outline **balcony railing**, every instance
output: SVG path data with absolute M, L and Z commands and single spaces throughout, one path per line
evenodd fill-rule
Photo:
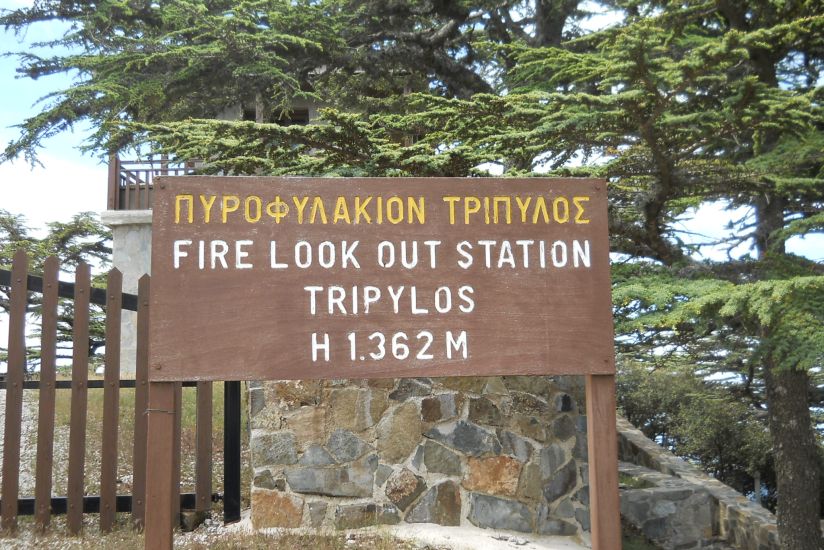
M 152 208 L 153 190 L 153 181 L 156 176 L 164 176 L 185 175 L 195 173 L 196 162 L 181 162 L 165 159 L 141 161 L 124 161 L 113 155 L 109 161 L 108 184 L 108 210 L 143 210 Z

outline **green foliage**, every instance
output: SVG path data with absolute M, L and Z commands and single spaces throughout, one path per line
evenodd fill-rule
M 51 222 L 47 224 L 47 234 L 41 238 L 34 236 L 21 215 L 14 215 L 0 208 L 0 269 L 11 269 L 11 260 L 15 252 L 22 247 L 29 255 L 29 268 L 31 272 L 42 272 L 43 263 L 48 256 L 53 255 L 57 256 L 63 269 L 73 269 L 81 261 L 92 264 L 104 265 L 110 260 L 111 250 L 109 243 L 111 237 L 110 233 L 98 220 L 95 214 L 90 212 L 77 214 L 68 222 Z
M 312 2 L 287 3 L 261 0 L 192 2 L 178 0 L 163 2 L 125 2 L 113 0 L 93 3 L 42 1 L 32 7 L 4 12 L 0 18 L 0 24 L 19 31 L 32 22 L 56 19 L 72 23 L 63 37 L 42 45 L 67 47 L 71 53 L 46 59 L 27 52 L 19 53 L 21 74 L 34 78 L 62 72 L 77 72 L 76 84 L 45 97 L 42 111 L 21 124 L 21 139 L 9 144 L 0 161 L 22 155 L 33 161 L 44 139 L 82 120 L 89 120 L 97 130 L 86 146 L 92 151 L 115 151 L 129 144 L 129 139 L 112 140 L 111 129 L 124 119 L 159 122 L 194 116 L 214 116 L 240 99 L 253 103 L 258 95 L 265 99 L 270 109 L 286 109 L 295 98 L 308 96 L 302 89 L 307 72 L 324 61 L 324 51 L 338 39 L 329 25 L 335 21 Z
M 747 346 L 752 352 L 749 362 L 757 362 L 766 354 L 770 354 L 778 368 L 806 370 L 821 365 L 824 360 L 824 276 L 797 276 L 737 284 L 712 278 L 687 279 L 673 277 L 667 273 L 649 276 L 641 275 L 628 277 L 625 284 L 617 284 L 613 293 L 619 334 L 636 335 L 638 339 L 625 341 L 624 348 L 634 349 L 642 344 L 649 347 L 674 347 L 682 338 L 686 345 L 695 344 L 706 349 L 711 343 L 717 346 L 716 353 L 720 355 L 729 349 L 731 334 L 748 335 L 754 340 Z M 756 340 L 760 330 L 766 333 Z
M 48 232 L 42 237 L 36 237 L 26 225 L 23 217 L 0 209 L 0 269 L 11 270 L 12 258 L 18 249 L 25 249 L 29 258 L 28 272 L 32 274 L 42 274 L 44 261 L 50 256 L 57 256 L 63 273 L 72 273 L 80 261 L 90 264 L 96 273 L 93 277 L 92 286 L 105 287 L 105 279 L 102 273 L 111 259 L 110 234 L 92 213 L 77 214 L 68 222 L 52 222 L 48 224 Z M 73 301 L 61 299 L 58 306 L 58 359 L 64 360 L 71 357 L 72 328 L 74 316 Z M 99 361 L 100 357 L 95 357 L 96 352 L 105 345 L 105 315 L 102 307 L 92 305 L 90 309 L 90 327 L 89 352 L 93 368 Z M 27 312 L 36 317 L 41 315 L 42 294 L 30 293 Z M 32 369 L 40 362 L 40 349 L 38 345 L 27 346 L 27 368 Z M 0 287 L 0 313 L 8 313 L 10 304 L 9 288 Z M 0 349 L 0 360 L 5 361 L 7 354 L 5 349 Z M 39 340 L 40 333 L 36 330 L 31 336 Z

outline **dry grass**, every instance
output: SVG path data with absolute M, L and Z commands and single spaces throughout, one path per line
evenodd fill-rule
M 261 550 L 273 548 L 294 549 L 330 550 L 348 550 L 352 548 L 374 550 L 412 550 L 421 547 L 417 543 L 399 539 L 387 534 L 377 533 L 359 533 L 355 534 L 333 533 L 310 534 L 304 533 L 280 532 L 276 534 L 234 534 L 213 539 L 207 542 L 195 542 L 185 543 L 180 547 L 195 550 L 233 550 L 248 549 Z
M 85 493 L 91 495 L 99 493 L 104 393 L 102 389 L 89 389 L 87 405 L 85 470 Z M 118 494 L 130 494 L 132 489 L 131 481 L 134 433 L 134 412 L 135 389 L 121 388 L 120 393 L 118 448 Z M 54 494 L 66 494 L 68 449 L 71 415 L 71 390 L 58 390 L 56 394 L 55 417 L 55 447 Z M 181 436 L 181 492 L 192 492 L 194 488 L 196 393 L 194 388 L 184 388 Z M 222 485 L 223 413 L 223 384 L 218 382 L 213 386 L 213 433 L 212 438 L 213 460 L 213 486 L 218 487 Z M 98 379 L 101 377 L 93 376 L 89 379 Z
M 174 548 L 190 550 L 235 550 L 281 548 L 285 549 L 338 550 L 362 549 L 369 550 L 414 550 L 422 547 L 418 543 L 402 540 L 382 532 L 336 533 L 302 533 L 283 531 L 272 534 L 248 533 L 202 528 L 193 533 L 175 533 Z M 136 532 L 122 524 L 110 534 L 100 534 L 94 526 L 87 522 L 82 537 L 67 537 L 54 531 L 42 534 L 21 524 L 21 530 L 15 538 L 0 539 L 0 548 L 16 549 L 39 548 L 54 550 L 144 550 L 144 534 Z M 438 550 L 430 545 L 430 550 Z

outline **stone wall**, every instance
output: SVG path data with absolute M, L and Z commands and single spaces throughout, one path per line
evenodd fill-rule
M 619 448 L 619 460 L 645 467 L 680 480 L 680 488 L 696 494 L 703 493 L 709 497 L 713 513 L 713 536 L 736 548 L 744 550 L 779 550 L 776 517 L 769 511 L 723 483 L 707 475 L 694 466 L 664 449 L 646 437 L 626 420 L 619 417 L 618 422 Z M 632 516 L 641 519 L 648 515 L 638 526 L 651 519 L 650 513 L 656 502 L 651 499 L 646 502 L 645 513 L 637 511 Z M 659 514 L 657 521 L 663 525 L 681 513 L 678 507 L 671 507 L 668 520 Z M 622 496 L 622 513 L 627 517 L 625 498 L 626 490 Z M 655 496 L 653 490 L 640 494 L 639 498 Z M 647 475 L 647 479 L 655 479 L 654 475 Z M 694 546 L 677 546 L 687 548 Z
M 632 484 L 621 484 L 621 514 L 624 520 L 639 529 L 644 535 L 662 548 L 669 550 L 683 550 L 707 548 L 719 541 L 718 516 L 718 504 L 702 486 L 634 464 L 620 463 L 619 468 L 622 478 L 640 482 L 638 487 Z
M 444 525 L 472 524 L 480 527 L 559 535 L 579 535 L 589 529 L 585 420 L 577 408 L 584 402 L 581 377 L 475 377 L 434 379 L 297 381 L 252 384 L 250 391 L 252 464 L 254 468 L 251 518 L 255 527 L 331 527 L 341 529 L 386 524 L 429 522 Z

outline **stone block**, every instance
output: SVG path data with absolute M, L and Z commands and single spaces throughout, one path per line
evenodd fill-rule
M 649 477 L 664 485 L 641 489 L 626 489 L 621 492 L 621 515 L 631 524 L 637 528 L 652 541 L 667 548 L 700 548 L 717 533 L 718 503 L 703 486 L 692 484 L 679 478 L 668 478 L 656 472 Z M 727 509 L 728 519 L 740 519 L 742 524 L 746 523 L 740 509 L 734 513 L 731 507 Z M 754 538 L 756 535 L 748 524 L 742 531 L 746 531 L 746 535 Z M 755 547 L 754 539 L 741 546 L 748 547 Z
M 326 444 L 326 448 L 338 463 L 344 463 L 353 461 L 362 456 L 372 448 L 351 432 L 344 429 L 337 429 L 332 432 Z
M 322 468 L 290 468 L 285 471 L 286 478 L 291 489 L 297 493 L 344 497 L 368 497 L 372 495 L 374 479 L 374 470 L 368 467 L 358 466 L 354 467 Z
M 351 464 L 351 466 L 358 468 L 366 468 L 374 474 L 377 470 L 380 461 L 378 455 L 374 453 L 364 456 Z
M 385 409 L 385 399 L 381 391 L 376 390 L 373 396 L 373 391 L 366 388 L 342 387 L 327 390 L 324 400 L 326 407 L 326 428 L 330 432 L 340 428 L 349 430 L 358 433 L 367 429 L 376 424 Z
M 180 530 L 183 532 L 191 532 L 198 528 L 207 518 L 210 512 L 205 511 L 185 510 L 181 510 L 180 515 Z
M 574 507 L 571 498 L 565 498 L 558 502 L 554 511 L 554 516 L 560 518 L 572 518 L 574 515 Z
M 513 431 L 521 435 L 540 442 L 544 442 L 547 440 L 546 423 L 535 417 L 518 413 L 514 413 L 508 416 L 509 421 L 508 424 Z
M 470 456 L 481 456 L 487 454 L 500 454 L 501 446 L 495 434 L 475 424 L 464 421 L 458 421 L 436 426 L 426 432 L 425 436 Z
M 573 498 L 579 502 L 584 506 L 589 507 L 589 485 L 584 485 L 574 494 Z M 588 480 L 588 476 L 581 477 L 585 482 Z
M 296 381 L 286 381 L 268 382 L 263 385 L 266 395 L 266 402 L 275 404 L 284 411 L 288 411 L 302 407 L 319 405 L 321 398 L 322 392 L 324 385 L 324 381 L 320 380 L 300 380 Z
M 580 461 L 586 462 L 588 459 L 588 443 L 586 433 L 576 432 L 575 444 L 573 448 L 573 457 Z
M 256 489 L 251 492 L 251 518 L 254 529 L 271 528 L 292 528 L 301 526 L 303 511 L 303 499 L 297 496 L 280 492 Z
M 502 453 L 513 456 L 520 461 L 524 463 L 530 460 L 534 447 L 528 440 L 518 435 L 511 431 L 500 429 L 496 431 L 502 447 Z
M 509 392 L 501 377 L 490 377 L 484 387 L 481 394 L 486 395 L 501 396 L 508 395 Z
M 389 477 L 393 472 L 393 470 L 391 466 L 384 464 L 379 464 L 376 470 L 375 474 L 375 478 L 374 482 L 376 487 L 382 487 Z
M 469 457 L 467 465 L 467 473 L 462 483 L 463 487 L 471 491 L 504 496 L 516 496 L 522 466 L 520 462 L 513 458 L 504 456 L 496 457 L 478 458 Z
M 552 432 L 555 438 L 560 441 L 565 441 L 572 437 L 576 434 L 575 424 L 571 417 L 565 414 L 555 419 L 552 425 Z
M 387 482 L 385 493 L 389 500 L 402 511 L 405 511 L 426 488 L 424 480 L 407 469 L 403 469 L 390 477 Z
M 409 378 L 399 379 L 396 389 L 389 393 L 389 399 L 397 401 L 405 401 L 412 397 L 420 397 L 430 395 L 432 391 L 432 381 L 427 378 L 415 379 Z
M 480 394 L 488 381 L 488 378 L 482 377 L 447 377 L 439 379 L 439 382 L 443 387 L 457 391 Z
M 460 490 L 457 484 L 451 481 L 445 481 L 429 489 L 412 508 L 406 516 L 405 521 L 411 523 L 433 523 L 446 526 L 455 526 L 460 525 L 461 505 L 461 499 Z
M 575 519 L 581 526 L 584 531 L 590 531 L 591 526 L 590 521 L 590 512 L 588 508 L 577 508 L 575 511 Z
M 569 460 L 568 452 L 558 444 L 554 443 L 540 450 L 538 461 L 541 469 L 542 478 L 545 480 L 549 479 L 559 468 Z
M 436 422 L 453 418 L 457 416 L 456 395 L 452 393 L 446 393 L 424 398 L 421 403 L 421 417 L 424 422 Z
M 568 521 L 554 518 L 548 518 L 545 520 L 539 521 L 537 527 L 538 533 L 542 535 L 555 536 L 572 536 L 578 534 L 578 529 L 576 525 Z
M 328 503 L 323 501 L 313 501 L 308 504 L 309 524 L 316 529 L 322 526 L 325 518 L 328 507 Z
M 250 417 L 254 417 L 264 408 L 266 403 L 264 390 L 261 386 L 260 388 L 250 388 L 249 391 Z
M 325 414 L 325 407 L 321 406 L 305 406 L 297 409 L 283 417 L 283 427 L 288 429 L 294 433 L 299 444 L 304 447 L 309 444 L 322 442 L 325 438 L 325 428 L 324 424 Z
M 275 477 L 269 469 L 263 469 L 256 472 L 253 478 L 253 488 L 258 488 L 272 490 L 277 490 L 281 491 L 285 490 L 285 480 L 281 477 Z
M 355 504 L 338 505 L 335 511 L 335 527 L 338 529 L 355 529 L 380 525 L 393 525 L 400 522 L 400 515 L 397 509 L 391 505 L 380 505 L 373 503 L 359 503 Z
M 482 425 L 499 426 L 503 426 L 503 416 L 498 406 L 487 397 L 470 398 L 469 405 L 468 420 Z
M 296 463 L 298 459 L 297 455 L 295 437 L 291 432 L 282 431 L 278 432 L 263 432 L 257 431 L 252 434 L 250 442 L 250 448 L 252 455 L 252 463 L 259 466 L 278 464 L 290 465 Z
M 328 466 L 336 463 L 335 459 L 328 451 L 318 444 L 311 444 L 306 449 L 301 456 L 298 463 L 303 466 Z
M 546 400 L 531 393 L 515 391 L 511 391 L 510 394 L 512 401 L 512 410 L 530 416 L 546 416 L 551 412 L 551 408 Z
M 368 406 L 370 418 L 372 425 L 376 424 L 382 417 L 391 404 L 388 398 L 388 393 L 384 390 L 372 390 L 368 398 Z
M 369 388 L 385 390 L 390 390 L 394 388 L 395 384 L 395 378 L 382 378 L 380 379 L 370 379 L 366 380 L 366 384 Z
M 523 466 L 519 481 L 517 495 L 519 499 L 534 501 L 539 501 L 542 497 L 542 491 L 543 483 L 540 468 L 536 463 L 529 463 Z
M 406 460 L 419 443 L 423 427 L 417 404 L 411 401 L 406 401 L 385 414 L 376 428 L 377 441 L 376 445 L 381 458 L 388 463 L 400 463 Z
M 419 445 L 416 449 L 410 461 L 411 466 L 418 472 L 422 472 L 424 469 L 424 445 Z
M 503 376 L 502 380 L 505 386 L 511 391 L 515 391 L 524 392 L 539 396 L 546 400 L 550 398 L 553 388 L 551 381 L 548 377 L 532 376 Z
M 522 532 L 532 532 L 535 518 L 533 512 L 524 504 L 517 501 L 476 493 L 470 493 L 470 500 L 469 521 L 478 527 L 485 528 L 510 530 Z
M 552 474 L 552 478 L 545 486 L 543 492 L 545 498 L 548 503 L 552 503 L 561 498 L 570 494 L 576 488 L 577 482 L 577 469 L 575 461 L 571 461 Z
M 422 446 L 423 463 L 428 472 L 445 474 L 446 475 L 457 476 L 462 475 L 461 460 L 459 455 L 443 446 L 431 440 L 426 440 Z

